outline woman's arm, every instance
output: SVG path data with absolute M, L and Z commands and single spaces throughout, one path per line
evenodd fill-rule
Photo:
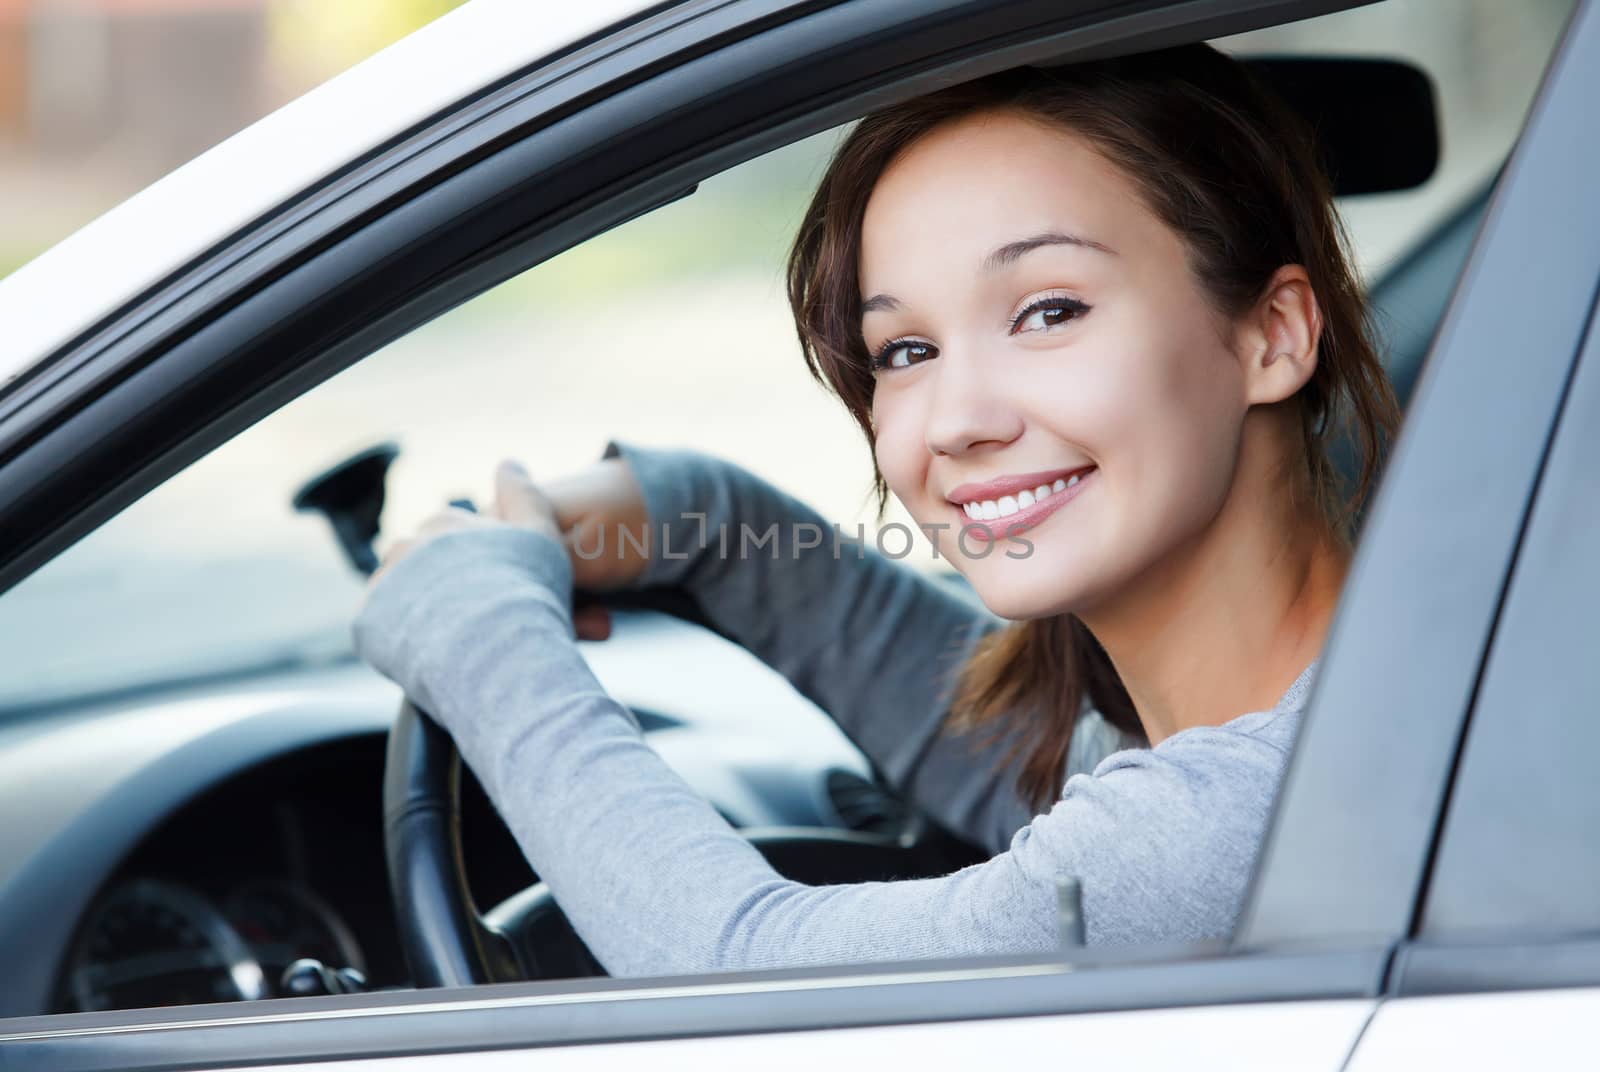
M 358 651 L 446 727 L 582 938 L 612 974 L 626 976 L 1044 950 L 1056 945 L 1056 880 L 1068 874 L 1081 880 L 1090 943 L 1194 940 L 1225 935 L 1240 904 L 1284 750 L 1245 735 L 1207 729 L 1178 735 L 1155 751 L 1128 752 L 1071 781 L 1060 803 L 1012 837 L 1008 852 L 940 879 L 812 887 L 784 879 L 647 746 L 628 711 L 605 694 L 572 643 L 569 564 L 562 548 L 539 533 L 510 528 L 447 533 L 417 548 L 378 580 L 353 628 Z
M 1001 623 L 973 600 L 862 543 L 843 542 L 822 515 L 735 464 L 695 451 L 644 449 L 613 441 L 605 453 L 626 459 L 644 494 L 655 550 L 639 583 L 680 586 L 694 596 L 714 626 L 775 669 L 834 719 L 896 789 L 954 832 L 995 853 L 1032 814 L 1015 789 L 1016 763 L 1000 766 L 1008 740 L 978 744 L 973 737 L 940 733 L 952 681 L 978 638 Z M 924 540 L 911 553 L 930 553 Z

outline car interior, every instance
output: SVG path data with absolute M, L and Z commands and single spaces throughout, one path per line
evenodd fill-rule
M 447 741 L 390 736 L 402 700 L 396 689 L 353 660 L 336 621 L 303 644 L 270 641 L 302 626 L 293 608 L 238 635 L 262 639 L 249 660 L 224 659 L 198 638 L 148 680 L 73 671 L 73 689 L 49 688 L 42 668 L 0 694 L 0 809 L 30 817 L 0 838 L 0 929 L 27 928 L 27 964 L 13 964 L 0 1015 L 140 1008 L 429 985 L 447 981 L 397 916 L 396 898 L 437 896 L 453 886 L 484 919 L 459 922 L 516 967 L 501 977 L 556 978 L 604 974 L 566 924 L 469 770 L 456 772 Z M 583 648 L 604 685 L 635 712 L 650 742 L 790 877 L 818 883 L 941 874 L 981 857 L 896 796 L 827 716 L 746 652 L 694 622 L 694 610 L 661 592 L 618 601 L 614 638 Z M 314 409 L 289 409 L 271 418 L 323 460 L 291 473 L 294 495 L 256 474 L 275 463 L 270 451 L 234 455 L 207 493 L 242 479 L 273 525 L 294 518 L 297 569 L 349 607 L 383 540 L 460 481 L 445 465 L 351 426 L 326 435 L 313 426 Z M 1261 54 L 1250 62 L 1313 125 L 1343 205 L 1427 185 L 1445 152 L 1436 82 L 1415 63 L 1362 56 Z M 1411 395 L 1492 192 L 1494 171 L 1454 193 L 1370 280 L 1373 326 L 1402 407 Z M 9 631 L 68 583 L 100 593 L 120 583 L 106 568 L 122 517 L 70 553 L 0 599 L 0 626 Z M 404 342 L 373 360 L 469 415 L 480 402 Z M 396 838 L 426 839 L 436 870 L 422 879 L 393 872 Z M 622 281 L 618 317 L 628 305 L 628 265 L 578 249 L 566 264 Z M 436 794 L 440 809 L 425 831 L 399 829 L 395 818 L 414 793 Z M 780 245 L 796 203 L 770 195 L 758 223 L 765 242 Z M 687 413 L 652 413 L 636 422 L 643 438 L 668 438 Z M 638 342 L 601 324 L 576 339 L 597 348 Z M 494 399 L 488 427 L 511 427 L 523 398 Z M 241 541 L 225 561 L 231 574 L 250 576 L 251 547 Z M 156 564 L 150 581 L 129 580 L 128 599 L 160 599 Z M 492 328 L 467 327 L 467 345 L 491 348 L 506 343 Z M 154 614 L 205 619 L 201 598 Z M 197 513 L 182 518 L 190 539 L 203 540 L 208 519 Z M 159 503 L 122 528 L 155 528 Z M 250 582 L 269 594 L 279 576 L 265 567 Z M 815 157 L 797 170 L 796 189 L 815 176 Z M 131 646 L 164 644 L 156 624 Z M 709 406 L 720 404 L 716 380 L 699 386 Z M 651 242 L 649 216 L 626 224 Z M 471 305 L 520 301 L 492 291 Z M 755 429 L 764 415 L 753 413 L 730 434 Z M 863 457 L 842 503 L 860 491 Z M 104 628 L 138 633 L 125 618 Z M 448 411 L 433 432 L 450 435 Z

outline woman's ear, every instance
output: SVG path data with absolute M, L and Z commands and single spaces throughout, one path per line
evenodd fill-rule
M 1238 336 L 1239 356 L 1244 363 L 1247 400 L 1250 405 L 1276 403 L 1292 396 L 1311 378 L 1317 363 L 1317 350 L 1322 328 L 1321 314 L 1306 271 L 1299 265 L 1285 265 L 1274 273 L 1257 305 L 1247 317 Z

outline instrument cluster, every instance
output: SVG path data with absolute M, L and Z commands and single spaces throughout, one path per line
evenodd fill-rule
M 220 903 L 180 883 L 156 878 L 135 878 L 112 887 L 89 912 L 64 972 L 62 1002 L 65 1012 L 142 1008 L 292 996 L 283 983 L 285 969 L 300 959 L 312 958 L 333 969 L 367 970 L 363 951 L 349 928 L 332 907 L 303 884 L 285 880 L 249 881 L 231 890 Z

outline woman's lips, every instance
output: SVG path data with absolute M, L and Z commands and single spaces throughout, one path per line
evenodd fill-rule
M 1000 540 L 1037 525 L 1043 520 L 1072 501 L 1099 474 L 1096 467 L 1080 473 L 1076 483 L 1010 515 L 989 520 L 980 520 L 969 517 L 960 505 L 952 506 L 959 518 L 958 531 L 963 530 L 973 539 L 981 541 Z

